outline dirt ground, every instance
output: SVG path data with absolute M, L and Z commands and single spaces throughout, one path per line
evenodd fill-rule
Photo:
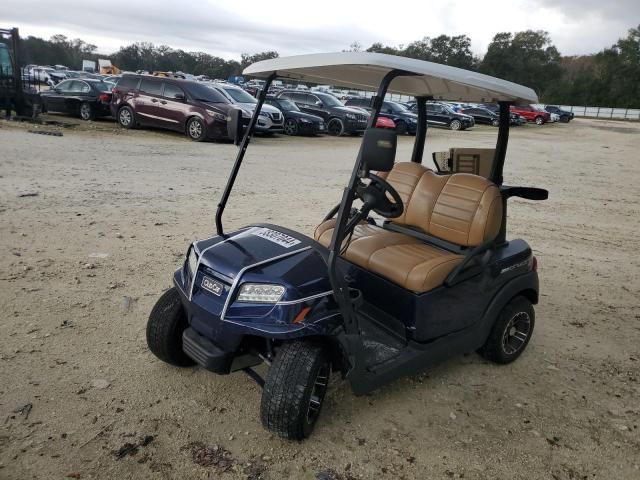
M 282 440 L 262 429 L 259 419 L 260 388 L 243 373 L 220 377 L 199 369 L 176 369 L 163 364 L 146 349 L 145 322 L 155 300 L 167 286 L 190 241 L 212 235 L 215 209 L 235 153 L 233 145 L 192 143 L 178 134 L 149 131 L 122 131 L 106 120 L 64 129 L 62 138 L 28 133 L 31 125 L 0 122 L 0 447 L 0 478 L 9 480 L 74 478 L 125 479 L 449 479 L 640 479 L 640 271 L 637 253 L 640 249 L 640 124 L 579 119 L 567 124 L 513 128 L 505 183 L 545 187 L 551 192 L 548 202 L 510 201 L 509 236 L 527 238 L 538 256 L 542 291 L 534 337 L 523 357 L 509 367 L 489 364 L 475 354 L 453 359 L 421 375 L 398 381 L 370 395 L 355 398 L 346 382 L 334 381 L 314 435 L 302 444 Z M 228 229 L 259 221 L 277 223 L 309 233 L 341 195 L 358 147 L 357 138 L 274 138 L 257 138 L 249 150 L 224 219 Z M 492 146 L 496 129 L 478 127 L 465 133 L 431 129 L 429 152 L 455 146 Z M 411 138 L 401 138 L 398 160 L 409 160 Z

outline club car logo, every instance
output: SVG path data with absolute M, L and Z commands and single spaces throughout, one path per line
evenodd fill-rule
M 212 293 L 217 296 L 220 296 L 223 290 L 223 286 L 221 283 L 211 279 L 211 278 L 205 276 L 202 281 L 201 286 L 206 290 Z
M 277 244 L 285 248 L 289 248 L 296 245 L 301 244 L 300 240 L 293 237 L 285 234 L 281 232 L 267 228 L 261 228 L 251 232 L 252 235 L 258 236 L 265 239 Z

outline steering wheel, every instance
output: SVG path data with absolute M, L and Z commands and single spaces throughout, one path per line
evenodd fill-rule
M 369 185 L 362 184 L 358 187 L 357 192 L 358 197 L 363 201 L 366 206 L 385 218 L 395 218 L 400 216 L 404 210 L 404 204 L 398 192 L 384 179 L 374 174 L 369 173 L 368 177 L 370 181 Z M 391 196 L 393 201 L 388 198 Z

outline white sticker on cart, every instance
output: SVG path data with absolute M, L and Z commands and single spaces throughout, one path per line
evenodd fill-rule
M 301 241 L 293 237 L 278 231 L 267 228 L 260 228 L 249 232 L 253 235 L 258 236 L 277 244 L 285 248 L 289 248 L 293 246 L 297 245 L 301 243 Z

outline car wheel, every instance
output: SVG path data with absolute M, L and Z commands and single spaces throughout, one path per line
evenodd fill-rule
M 284 124 L 284 133 L 288 135 L 298 135 L 299 131 L 299 128 L 297 123 L 296 120 L 292 119 L 287 119 Z
M 534 329 L 535 319 L 535 314 L 532 303 L 526 298 L 522 296 L 516 296 L 504 307 L 497 319 L 485 344 L 479 352 L 486 359 L 499 364 L 507 364 L 512 362 L 520 356 L 530 341 Z
M 408 131 L 408 127 L 405 121 L 398 121 L 396 124 L 396 133 L 399 135 L 403 135 L 407 134 Z
M 194 141 L 203 141 L 206 137 L 206 132 L 204 122 L 200 118 L 194 117 L 187 122 L 186 132 L 189 138 Z
M 92 105 L 87 102 L 83 102 L 80 106 L 79 114 L 80 114 L 81 119 L 87 121 L 92 120 L 95 118 L 95 114 Z
M 327 129 L 328 133 L 333 136 L 341 136 L 344 132 L 344 126 L 343 121 L 337 118 L 333 118 L 328 122 Z
M 120 126 L 127 129 L 131 129 L 135 127 L 135 118 L 133 110 L 127 106 L 123 106 L 118 112 L 117 119 Z
M 497 119 L 493 119 L 491 123 L 492 126 L 497 127 L 499 126 L 499 120 Z
M 544 121 L 543 117 L 539 116 L 538 116 L 536 117 L 535 118 L 535 122 L 537 125 L 541 125 L 545 122 Z
M 284 438 L 295 440 L 302 440 L 310 435 L 320 414 L 327 389 L 330 372 L 330 363 L 323 346 L 305 340 L 300 340 L 283 344 L 278 351 L 266 377 L 261 400 L 261 419 L 265 428 Z
M 452 130 L 460 130 L 462 126 L 461 120 L 455 119 L 450 122 L 449 127 Z
M 560 122 L 563 123 L 569 123 L 570 119 L 568 115 L 564 115 L 560 117 Z
M 182 348 L 182 334 L 188 326 L 187 318 L 181 302 L 180 295 L 176 288 L 172 287 L 160 297 L 151 311 L 146 328 L 147 344 L 152 353 L 161 360 L 172 365 L 182 367 L 190 366 L 196 363 L 185 354 Z

